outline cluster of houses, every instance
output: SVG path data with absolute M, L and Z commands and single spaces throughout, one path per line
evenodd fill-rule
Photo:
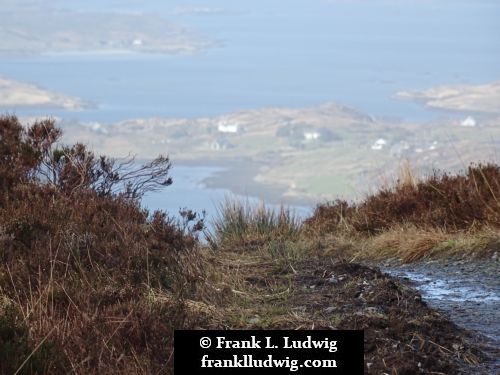
M 438 141 L 434 141 L 425 143 L 423 142 L 416 145 L 412 145 L 406 141 L 400 141 L 391 145 L 387 140 L 383 138 L 379 138 L 371 144 L 370 149 L 376 151 L 380 151 L 385 149 L 389 150 L 391 156 L 402 156 L 406 154 L 413 153 L 422 153 L 425 151 L 432 151 L 437 149 L 438 145 Z M 468 116 L 457 124 L 463 127 L 477 127 L 477 122 L 475 118 L 471 116 Z
M 329 142 L 340 138 L 327 128 L 317 128 L 304 124 L 292 124 L 288 123 L 277 129 L 276 136 L 290 139 L 294 143 L 304 146 L 306 144 L 320 141 L 325 142 Z M 242 133 L 243 129 L 238 123 L 230 122 L 226 120 L 222 120 L 217 123 L 216 130 L 217 137 L 209 144 L 210 149 L 215 151 L 226 150 L 235 147 L 230 140 L 231 136 Z
M 305 125 L 297 125 L 287 124 L 278 129 L 276 136 L 289 138 L 303 144 L 310 143 L 317 141 L 322 141 L 329 142 L 338 138 L 327 128 L 315 128 Z M 438 146 L 438 141 L 426 142 L 413 145 L 408 142 L 403 140 L 390 144 L 389 141 L 383 138 L 377 138 L 370 146 L 370 150 L 377 151 L 388 150 L 391 156 L 401 156 L 411 153 L 422 153 L 425 151 L 434 151 Z M 217 136 L 209 145 L 210 149 L 217 151 L 230 149 L 236 147 L 229 141 L 228 136 L 240 133 L 242 130 L 240 124 L 222 120 L 217 125 Z M 472 116 L 468 116 L 458 124 L 464 127 L 475 127 L 478 123 Z

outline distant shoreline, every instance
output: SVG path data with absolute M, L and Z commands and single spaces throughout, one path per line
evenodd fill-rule
M 285 186 L 274 184 L 263 184 L 254 180 L 260 170 L 261 166 L 251 160 L 239 159 L 231 161 L 212 159 L 205 160 L 180 160 L 174 162 L 174 166 L 188 167 L 199 166 L 220 167 L 220 170 L 216 171 L 210 176 L 201 181 L 208 189 L 226 189 L 237 195 L 256 198 L 266 203 L 279 205 L 309 207 L 314 208 L 318 202 L 304 197 L 288 197 L 283 195 L 288 191 Z
M 0 109 L 3 108 L 7 109 L 12 108 L 58 108 L 70 111 L 81 111 L 90 108 L 90 104 L 79 98 L 66 95 L 44 89 L 35 84 L 17 81 L 0 77 Z

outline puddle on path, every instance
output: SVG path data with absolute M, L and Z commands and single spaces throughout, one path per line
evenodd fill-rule
M 387 273 L 410 281 L 420 290 L 425 301 L 431 306 L 446 313 L 458 326 L 478 332 L 485 337 L 486 345 L 486 352 L 495 360 L 486 366 L 494 373 L 500 373 L 500 262 L 486 261 L 462 262 L 452 263 L 434 262 L 420 263 L 394 267 L 380 267 Z

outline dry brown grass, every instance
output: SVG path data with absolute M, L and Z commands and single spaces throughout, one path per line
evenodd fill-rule
M 403 164 L 399 173 L 399 177 L 394 183 L 369 196 L 362 202 L 354 204 L 339 200 L 317 207 L 312 217 L 306 220 L 304 232 L 311 238 L 321 237 L 329 240 L 328 252 L 350 257 L 376 259 L 397 258 L 405 262 L 415 261 L 428 257 L 486 257 L 491 255 L 498 246 L 500 223 L 500 166 L 493 164 L 485 164 L 471 165 L 463 174 L 455 175 L 435 172 L 432 176 L 418 181 L 408 164 Z
M 448 232 L 440 228 L 421 228 L 411 225 L 397 225 L 376 235 L 349 235 L 343 234 L 329 235 L 324 237 L 323 253 L 353 261 L 369 260 L 376 261 L 391 259 L 406 263 L 427 259 L 480 259 L 489 258 L 496 252 L 500 252 L 500 229 L 485 227 L 478 230 Z

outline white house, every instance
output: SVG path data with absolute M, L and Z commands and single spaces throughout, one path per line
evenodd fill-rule
M 460 124 L 461 126 L 468 127 L 475 127 L 477 124 L 476 120 L 471 116 L 467 116 Z
M 373 145 L 371 147 L 372 150 L 382 150 L 386 145 L 387 147 L 387 141 L 384 139 L 383 138 L 379 138 L 379 139 L 375 141 Z
M 224 121 L 225 122 L 220 122 L 218 125 L 218 131 L 222 133 L 234 133 L 232 134 L 238 133 L 239 129 L 239 128 L 238 124 L 228 124 L 228 123 Z
M 303 134 L 305 140 L 310 141 L 319 139 L 321 136 L 321 134 L 319 132 L 315 131 L 305 131 Z

